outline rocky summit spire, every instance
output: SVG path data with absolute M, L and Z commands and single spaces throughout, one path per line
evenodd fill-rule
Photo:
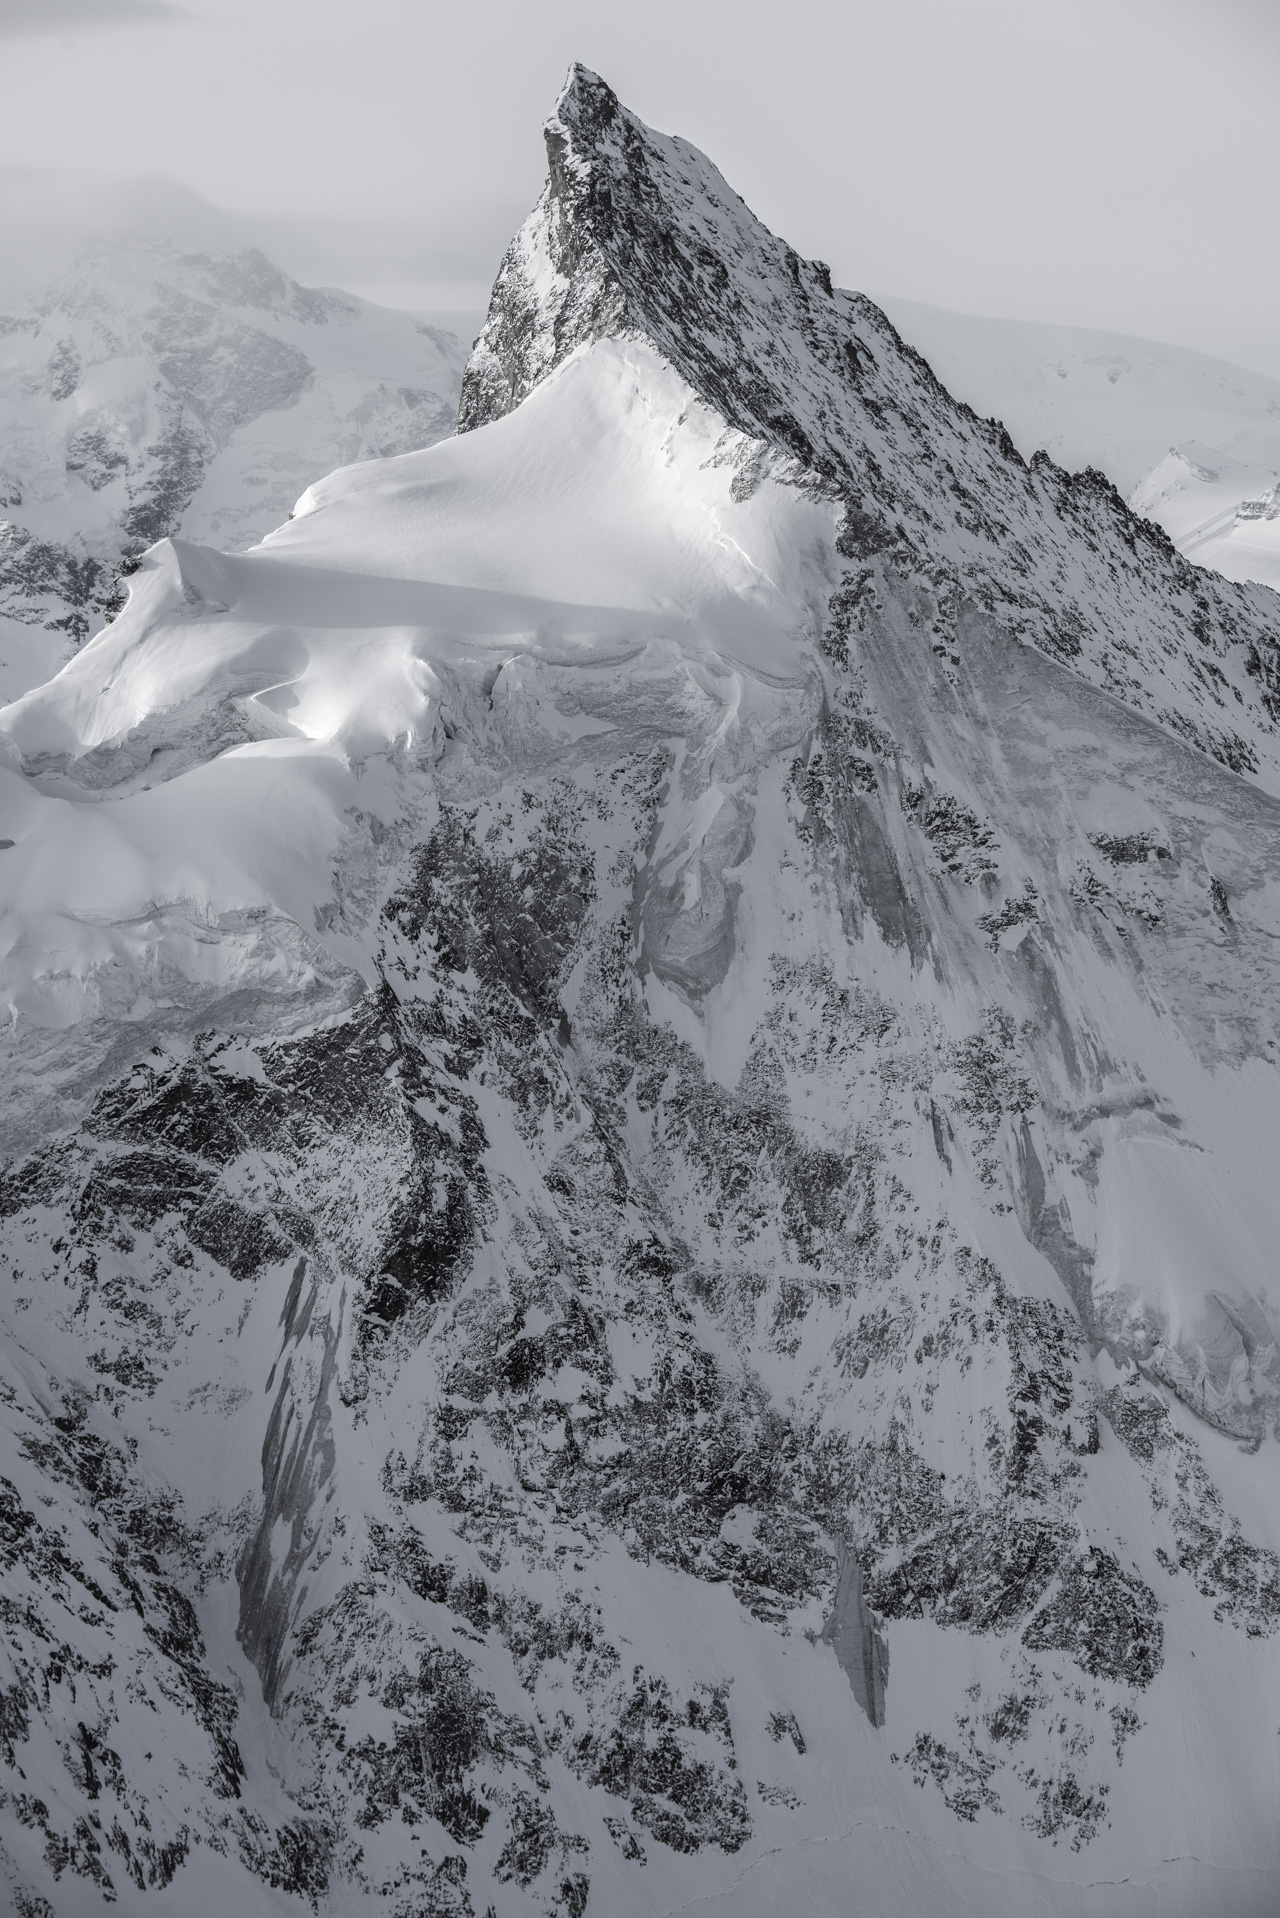
M 840 460 L 801 420 L 803 387 L 818 388 L 857 368 L 842 331 L 826 266 L 805 261 L 760 223 L 705 156 L 683 140 L 655 133 L 623 106 L 602 78 L 576 64 L 545 128 L 549 170 L 544 195 L 502 262 L 487 321 L 468 367 L 459 418 L 464 431 L 507 412 L 576 348 L 603 337 L 631 334 L 648 338 L 709 403 L 740 429 L 778 441 L 806 463 L 834 473 Z M 815 363 L 805 374 L 799 361 L 806 353 Z
M 633 338 L 650 344 L 725 422 L 793 465 L 793 477 L 833 492 L 845 505 L 841 550 L 853 561 L 893 551 L 900 569 L 927 580 L 939 606 L 971 603 L 1105 691 L 1171 725 L 1218 761 L 1280 792 L 1280 606 L 1268 589 L 1227 583 L 1183 561 L 1160 527 L 1134 517 L 1103 474 L 1066 474 L 1043 453 L 1024 463 L 1001 425 L 954 400 L 871 300 L 832 286 L 826 265 L 802 258 L 758 220 L 707 158 L 688 142 L 647 128 L 596 74 L 575 65 L 545 130 L 550 170 L 542 196 L 501 263 L 487 318 L 464 375 L 458 429 L 469 431 L 508 413 L 570 356 L 606 338 Z

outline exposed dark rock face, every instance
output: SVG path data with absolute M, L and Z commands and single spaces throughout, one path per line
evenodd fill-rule
M 1280 668 L 1280 618 L 1268 589 L 1227 583 L 1183 561 L 1161 528 L 1135 517 L 1101 473 L 1067 474 L 1041 453 L 1027 467 L 1000 426 L 957 406 L 880 310 L 862 296 L 833 289 L 825 264 L 804 260 L 762 226 L 704 156 L 683 141 L 652 134 L 597 76 L 579 67 L 546 130 L 549 180 L 537 209 L 502 261 L 487 323 L 464 375 L 458 430 L 470 430 L 509 411 L 576 349 L 606 337 L 645 339 L 734 429 L 792 459 L 846 505 L 841 550 L 856 564 L 893 552 L 933 588 L 935 645 L 946 654 L 948 612 L 966 602 L 1142 711 L 1151 712 L 1235 771 L 1258 771 L 1260 751 L 1275 764 L 1276 726 L 1265 693 Z

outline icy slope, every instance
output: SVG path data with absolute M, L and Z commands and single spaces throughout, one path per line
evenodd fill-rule
M 306 483 L 336 465 L 429 444 L 452 429 L 462 359 L 456 341 L 408 318 L 344 294 L 301 288 L 258 253 L 212 254 L 183 248 L 176 240 L 126 233 L 85 246 L 73 271 L 0 318 L 0 658 L 7 697 L 44 678 L 123 601 L 119 569 L 161 536 L 177 532 L 231 550 L 252 545 L 285 519 Z
M 906 300 L 884 301 L 885 311 L 953 394 L 1003 423 L 1026 458 L 1041 447 L 1069 471 L 1094 466 L 1107 474 L 1137 514 L 1161 525 L 1188 559 L 1232 579 L 1280 586 L 1280 550 L 1273 535 L 1280 468 L 1280 381 L 1195 352 L 1120 334 L 968 316 Z
M 776 483 L 739 503 L 717 458 L 724 427 L 709 413 L 681 428 L 689 392 L 660 361 L 609 348 L 478 442 L 342 471 L 303 495 L 295 521 L 248 555 L 222 556 L 177 540 L 154 547 L 130 582 L 129 608 L 51 681 L 0 711 L 0 751 L 32 778 L 1 770 L 13 845 L 2 866 L 10 941 L 0 965 L 0 992 L 20 1022 L 10 1040 L 23 1050 L 22 1018 L 55 1029 L 150 1001 L 162 974 L 182 993 L 211 984 L 217 954 L 192 938 L 192 923 L 276 908 L 305 927 L 336 910 L 333 865 L 352 829 L 343 814 L 368 808 L 403 834 L 434 801 L 430 766 L 475 696 L 470 675 L 521 710 L 539 682 L 522 679 L 521 659 L 652 673 L 706 671 L 714 684 L 745 669 L 799 684 L 783 704 L 812 705 L 816 663 L 787 659 L 798 617 L 818 631 L 826 581 L 810 550 L 831 538 L 832 508 Z M 542 711 L 535 698 L 528 725 L 568 741 L 597 724 Z M 370 973 L 368 952 L 338 942 L 341 957 Z
M 1 1873 L 18 1911 L 210 1911 L 435 1914 L 867 1912 L 1261 1918 L 1276 1908 L 1280 1534 L 1276 1499 L 1276 940 L 1280 925 L 1271 595 L 1200 579 L 1099 484 L 1032 467 L 950 400 L 873 309 L 785 254 L 692 149 L 651 133 L 578 68 L 550 125 L 551 186 L 505 264 L 463 398 L 470 431 L 427 450 L 333 474 L 263 546 L 231 558 L 179 540 L 152 549 L 117 622 L 0 717 L 0 951 L 7 1004 L 0 1514 L 8 1672 L 0 1674 Z

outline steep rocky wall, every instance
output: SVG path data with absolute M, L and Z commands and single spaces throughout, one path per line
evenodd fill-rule
M 133 1599 L 144 1640 L 185 1672 L 166 1709 L 212 1747 L 188 1768 L 165 1838 L 119 1697 L 98 1683 L 92 1766 L 71 1750 L 55 1789 L 7 1800 L 61 1878 L 159 1883 L 198 1841 L 268 1884 L 479 1911 L 506 1886 L 528 1886 L 533 1908 L 579 1914 L 638 1872 L 671 1886 L 680 1859 L 734 1854 L 788 1820 L 807 1820 L 809 1758 L 833 1737 L 811 1694 L 833 1671 L 894 1765 L 961 1822 L 999 1817 L 1083 1847 L 1106 1834 L 1113 1795 L 1141 1758 L 1178 1570 L 1179 1629 L 1271 1637 L 1280 1621 L 1280 1559 L 1251 1535 L 1144 1373 L 1181 1385 L 1169 1335 L 1104 1320 L 1075 1216 L 1087 1195 L 1072 1143 L 1152 1068 L 1118 1041 L 1153 1001 L 1192 1057 L 1224 1043 L 1202 1023 L 1197 969 L 1230 961 L 1247 978 L 1248 904 L 1236 893 L 1230 939 L 1186 837 L 1214 784 L 1265 849 L 1273 803 L 972 617 L 937 659 L 911 583 L 884 566 L 855 600 L 838 590 L 827 630 L 828 691 L 791 746 L 749 761 L 715 713 L 693 730 L 675 682 L 667 714 L 684 722 L 679 770 L 658 729 L 628 732 L 626 694 L 602 674 L 580 696 L 611 728 L 556 756 L 497 698 L 381 915 L 380 985 L 355 1014 L 280 1044 L 207 1038 L 184 1058 L 156 1058 L 101 1095 L 87 1124 L 9 1174 L 3 1201 L 16 1302 L 65 1297 L 84 1388 L 42 1383 L 22 1455 L 66 1479 L 68 1507 L 120 1536 L 95 1623 L 69 1582 L 91 1575 L 14 1488 L 13 1547 L 35 1571 L 28 1651 L 14 1640 L 13 1763 L 65 1740 L 70 1706 L 37 1646 L 67 1641 L 78 1673 L 112 1669 L 128 1553 L 146 1554 Z M 720 1078 L 654 1009 L 693 987 L 663 960 L 712 893 L 729 916 L 736 1001 L 756 1007 L 735 1074 Z M 219 1504 L 190 1512 L 123 1450 L 104 1498 L 98 1432 L 166 1423 L 184 1448 L 221 1420 L 248 1421 L 262 1453 Z M 1130 754 L 1184 802 L 1128 900 L 1073 815 L 1100 759 L 1115 772 Z M 287 1742 L 286 1801 L 262 1802 L 261 1765 L 188 1609 L 181 1641 L 147 1606 L 202 1604 L 223 1618 L 234 1579 L 237 1635 Z M 911 1622 L 992 1650 L 969 1689 L 944 1681 L 925 1724 L 895 1710 L 894 1632 Z M 709 1595 L 733 1652 L 635 1646 L 635 1606 L 656 1576 Z M 1197 1411 L 1257 1431 L 1275 1380 L 1206 1365 Z M 1107 1431 L 1136 1462 L 1149 1512 L 1118 1544 L 1090 1515 L 1116 1467 Z M 735 831 L 691 841 L 700 795 L 734 762 Z M 233 1389 L 211 1330 L 240 1311 L 262 1314 Z M 1183 1120 L 1157 1082 L 1129 1101 L 1129 1123 L 1177 1138 Z M 1129 1009 L 1102 1026 L 1082 994 L 1104 963 Z M 1034 1248 L 1078 1247 L 1075 1300 Z M 1090 1334 L 1128 1367 L 1104 1393 L 1090 1359 Z M 749 1694 L 789 1646 L 813 1670 Z M 1049 785 L 1033 746 L 1072 718 Z M 978 786 L 991 731 L 1004 741 L 1000 789 Z M 1243 1042 L 1270 1001 L 1236 1005 Z

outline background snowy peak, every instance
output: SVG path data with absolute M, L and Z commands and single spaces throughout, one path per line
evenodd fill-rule
M 452 430 L 463 354 L 451 336 L 343 293 L 302 288 L 256 250 L 216 254 L 191 250 L 174 237 L 124 233 L 85 245 L 71 271 L 0 318 L 0 689 L 10 697 L 51 674 L 73 648 L 124 604 L 120 569 L 158 539 L 179 531 L 233 550 L 251 546 L 287 517 L 303 487 L 336 465 L 425 446 Z

